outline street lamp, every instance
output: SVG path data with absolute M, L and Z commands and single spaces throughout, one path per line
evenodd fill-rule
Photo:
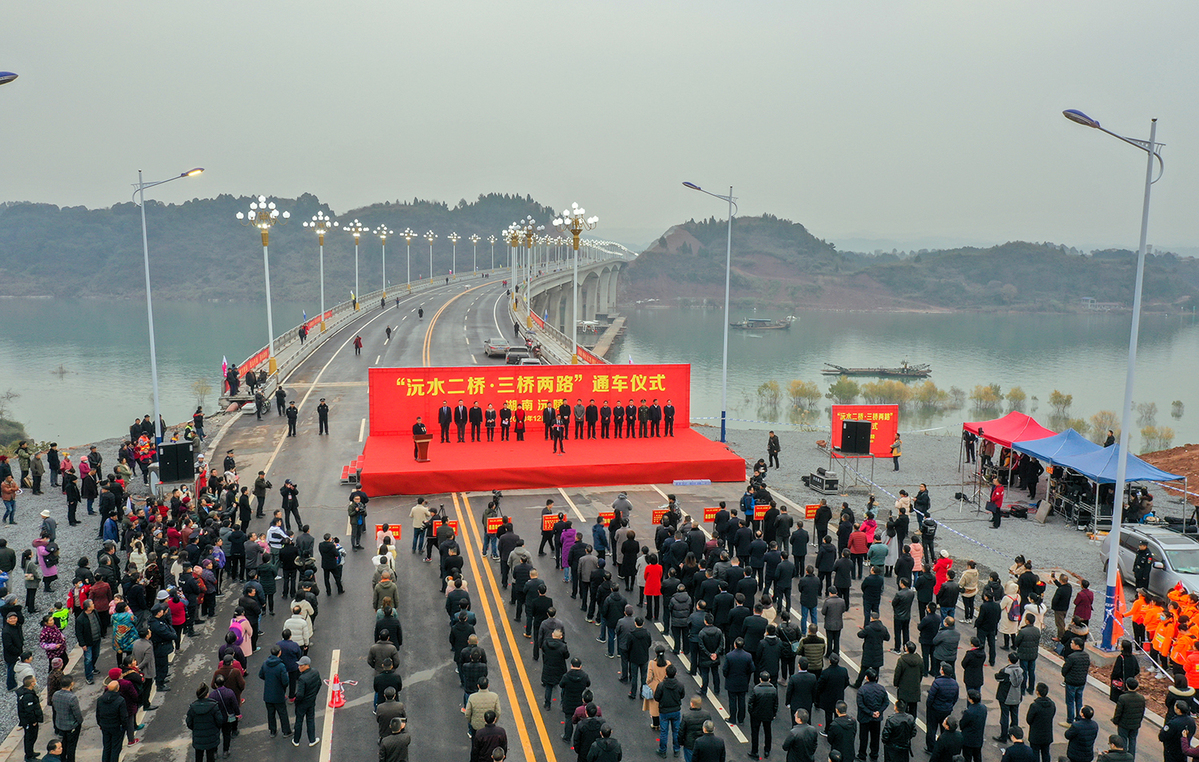
M 318 211 L 318 213 L 312 217 L 311 221 L 304 221 L 303 226 L 317 233 L 319 252 L 320 287 L 320 301 L 321 319 L 320 328 L 323 333 L 326 329 L 325 318 L 325 305 L 323 259 L 323 249 L 326 231 L 339 227 L 339 223 L 333 220 L 322 211 Z
M 472 266 L 472 271 L 477 272 L 477 245 L 480 240 L 482 240 L 480 236 L 476 234 L 472 234 L 469 238 L 472 244 L 472 257 L 473 261 Z
M 433 275 L 433 242 L 438 236 L 430 230 L 426 232 L 424 238 L 429 242 L 429 260 L 430 268 L 429 277 L 431 282 Z
M 405 239 L 407 250 L 407 262 L 406 281 L 409 291 L 411 286 L 411 255 L 410 246 L 413 239 L 417 237 L 417 234 L 409 228 L 406 228 L 400 235 Z
M 382 246 L 382 263 L 383 285 L 383 298 L 386 299 L 386 291 L 388 282 L 386 276 L 386 240 L 389 235 L 393 233 L 386 225 L 381 225 L 375 229 L 374 234 L 380 238 Z
M 456 275 L 456 243 L 460 238 L 456 232 L 452 232 L 446 238 L 452 242 L 452 262 L 450 274 L 452 276 Z
M 553 224 L 558 227 L 563 228 L 572 235 L 573 261 L 572 309 L 573 316 L 571 329 L 572 349 L 572 364 L 578 364 L 577 324 L 579 320 L 578 301 L 578 264 L 579 238 L 582 231 L 594 229 L 599 220 L 597 216 L 585 217 L 585 210 L 573 202 L 570 208 L 562 211 L 560 217 L 554 220 Z
M 490 244 L 491 248 L 491 270 L 495 270 L 494 257 L 494 245 L 497 239 L 495 235 L 489 235 L 487 239 Z
M 244 224 L 256 228 L 260 231 L 263 249 L 266 300 L 267 306 L 268 348 L 268 375 L 274 375 L 277 371 L 277 364 L 274 347 L 273 316 L 270 290 L 268 245 L 270 228 L 277 224 L 285 224 L 290 216 L 290 212 L 279 212 L 274 202 L 267 202 L 265 196 L 259 195 L 256 202 L 251 202 L 247 213 L 238 212 L 236 218 Z
M 341 228 L 346 232 L 352 234 L 354 238 L 355 256 L 355 286 L 353 295 L 354 309 L 358 309 L 361 294 L 359 288 L 359 244 L 361 235 L 370 232 L 369 226 L 364 225 L 356 219 L 353 222 Z
M 153 408 L 156 444 L 161 444 L 164 434 L 160 422 L 160 400 L 156 356 L 156 346 L 152 304 L 147 229 L 144 202 L 144 189 L 187 177 L 194 176 L 203 172 L 204 168 L 196 168 L 162 181 L 147 183 L 143 182 L 142 171 L 138 171 L 138 182 L 133 185 L 136 189 L 133 195 L 136 199 L 140 209 L 143 243 L 143 253 L 146 288 L 146 296 L 152 384 Z M 6 84 L 17 77 L 10 72 L 0 72 L 0 84 Z M 151 472 L 151 488 L 154 492 L 158 481 L 157 472 Z
M 1147 232 L 1152 184 L 1161 177 L 1164 166 L 1159 150 L 1164 145 L 1156 142 L 1156 119 L 1151 120 L 1149 141 L 1125 137 L 1103 128 L 1098 121 L 1077 110 L 1070 109 L 1062 112 L 1066 118 L 1081 125 L 1096 129 L 1146 152 L 1147 158 L 1140 237 L 1136 270 L 1124 400 L 1110 534 L 1102 646 L 1104 650 L 1115 650 L 1113 626 L 1115 618 L 1116 596 L 1123 592 L 1116 590 L 1123 506 L 1131 425 L 1131 415 L 1142 298 L 1143 274 L 1147 248 Z M 1155 158 L 1159 167 L 1158 179 L 1153 177 Z
M 731 274 L 731 235 L 733 218 L 737 208 L 731 186 L 727 196 L 712 193 L 691 182 L 683 182 L 684 186 L 691 189 L 728 202 L 729 212 L 726 257 L 726 274 L 723 335 L 722 384 L 721 399 L 721 429 L 720 440 L 723 444 L 726 440 L 728 355 L 730 278 Z

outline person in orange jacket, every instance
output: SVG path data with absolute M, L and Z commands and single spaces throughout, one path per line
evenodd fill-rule
M 1144 643 L 1145 637 L 1144 615 L 1147 602 L 1148 604 L 1146 590 L 1140 589 L 1136 598 L 1130 608 L 1128 614 L 1132 622 L 1134 641 L 1138 646 Z

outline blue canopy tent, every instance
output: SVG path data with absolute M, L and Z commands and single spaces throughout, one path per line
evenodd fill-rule
M 1017 451 L 1034 457 L 1044 463 L 1055 465 L 1064 465 L 1068 459 L 1105 449 L 1070 428 L 1053 436 L 1013 443 L 1012 448 Z
M 1090 450 L 1070 454 L 1063 451 L 1058 453 L 1054 463 L 1082 475 L 1094 484 L 1095 501 L 1091 506 L 1074 505 L 1075 511 L 1066 510 L 1068 514 L 1082 509 L 1085 513 L 1098 506 L 1090 518 L 1092 528 L 1098 528 L 1101 522 L 1110 526 L 1112 496 L 1101 499 L 1100 485 L 1114 484 L 1121 453 L 1119 445 L 1104 447 L 1092 445 Z M 1127 460 L 1126 483 L 1181 481 L 1185 483 L 1185 477 L 1164 471 L 1131 454 Z M 1037 441 L 1017 444 L 1018 448 L 1022 446 L 1037 445 Z M 1183 530 L 1185 531 L 1187 517 L 1183 515 Z M 1055 499 L 1055 508 L 1070 507 L 1058 505 Z

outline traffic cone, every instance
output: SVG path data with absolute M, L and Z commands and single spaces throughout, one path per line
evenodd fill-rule
M 345 705 L 344 694 L 344 689 L 339 679 L 339 676 L 335 673 L 331 687 L 329 708 L 340 708 Z

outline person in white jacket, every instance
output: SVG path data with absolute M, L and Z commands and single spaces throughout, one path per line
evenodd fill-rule
M 287 619 L 284 623 L 284 629 L 291 630 L 292 640 L 306 652 L 311 642 L 313 634 L 312 626 L 304 616 L 299 606 L 293 606 L 292 611 L 292 616 Z

